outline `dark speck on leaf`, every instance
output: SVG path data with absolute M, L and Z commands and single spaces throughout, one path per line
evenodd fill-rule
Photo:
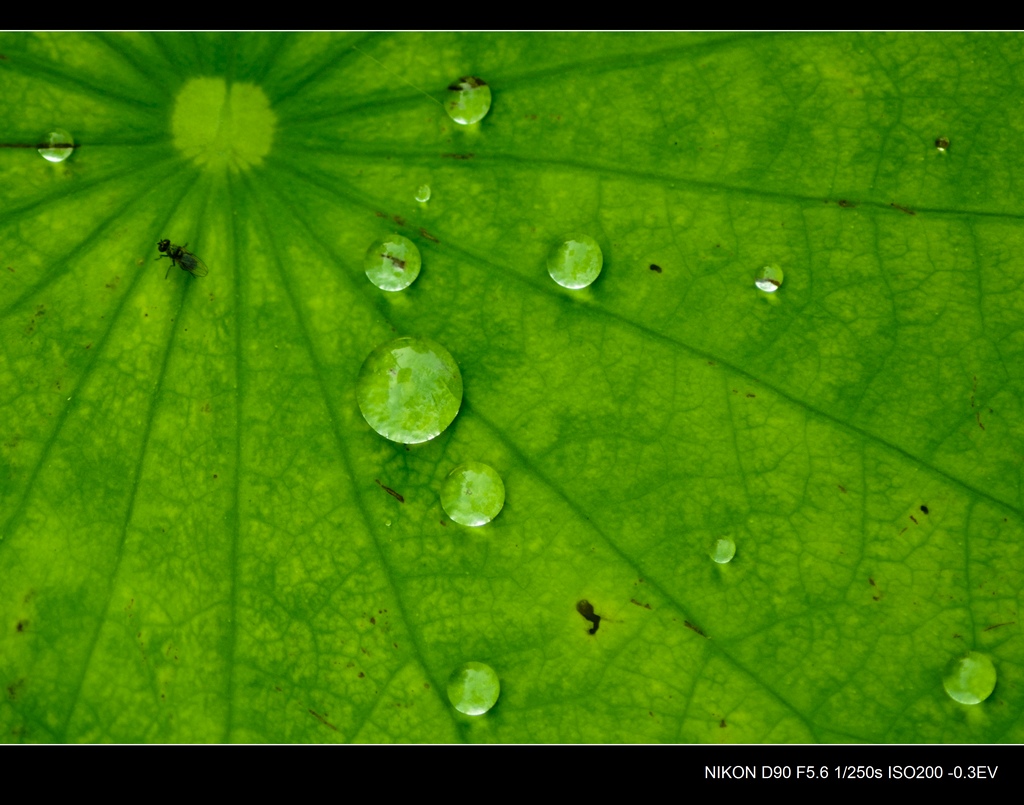
M 655 264 L 651 264 L 649 268 L 652 272 L 653 271 L 657 273 L 662 273 L 662 268 L 659 266 Z
M 326 718 L 318 713 L 312 709 L 308 709 L 308 712 L 316 718 L 319 722 L 333 730 L 338 732 L 338 728 L 327 720 Z
M 382 484 L 378 479 L 374 479 L 377 484 L 386 492 L 390 495 L 397 499 L 400 503 L 404 503 L 404 496 L 389 487 Z
M 588 600 L 584 599 L 578 602 L 576 606 L 577 611 L 588 621 L 594 625 L 588 631 L 589 634 L 594 635 L 598 629 L 601 620 L 601 616 L 595 614 L 593 606 Z
M 929 510 L 927 506 L 922 504 L 919 509 L 926 515 L 930 514 L 929 513 Z

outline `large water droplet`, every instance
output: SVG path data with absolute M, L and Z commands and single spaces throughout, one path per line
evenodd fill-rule
M 728 563 L 734 558 L 736 550 L 735 542 L 731 539 L 726 537 L 718 539 L 713 543 L 709 552 L 710 557 L 717 563 L 722 564 Z
M 949 139 L 943 136 L 941 136 L 936 139 L 935 144 L 936 149 L 941 153 L 945 153 L 948 148 L 950 144 Z
M 429 201 L 431 194 L 431 189 L 429 185 L 425 184 L 419 187 L 415 195 L 415 200 L 422 203 Z
M 445 107 L 449 115 L 455 122 L 465 125 L 476 123 L 482 119 L 489 111 L 491 103 L 491 90 L 484 80 L 477 77 L 468 76 L 459 79 L 448 87 L 448 97 Z
M 474 716 L 484 714 L 492 708 L 498 699 L 500 691 L 500 681 L 495 671 L 488 665 L 478 662 L 468 662 L 453 671 L 448 681 L 447 690 L 450 701 L 455 709 L 464 714 Z
M 479 526 L 489 523 L 502 509 L 505 498 L 505 489 L 501 478 L 493 468 L 480 462 L 468 462 L 453 469 L 443 482 L 440 495 L 442 505 L 445 511 L 452 520 L 466 526 Z
M 370 281 L 379 288 L 386 291 L 401 291 L 408 287 L 419 275 L 421 264 L 421 256 L 417 246 L 410 240 L 399 234 L 391 234 L 373 243 L 369 248 L 364 259 L 365 272 Z
M 427 441 L 437 436 L 453 421 L 461 406 L 463 385 L 459 367 L 448 351 L 434 340 L 421 337 L 403 337 L 376 348 L 364 361 L 357 382 L 357 399 L 362 415 L 373 429 L 386 438 L 404 444 L 415 444 Z
M 547 261 L 549 275 L 561 286 L 571 289 L 579 289 L 589 286 L 600 274 L 603 263 L 603 256 L 599 244 L 591 237 L 585 234 L 573 233 L 566 236 L 563 241 L 550 250 Z
M 783 279 L 783 273 L 782 269 L 775 265 L 768 265 L 760 269 L 755 276 L 755 284 L 757 288 L 768 293 L 772 293 L 776 291 L 782 283 Z
M 946 667 L 943 680 L 943 685 L 948 695 L 959 703 L 971 705 L 984 701 L 992 692 L 996 684 L 997 674 L 991 659 L 986 655 L 972 650 L 965 655 L 953 659 Z
M 50 162 L 59 163 L 65 161 L 74 151 L 74 142 L 72 136 L 66 131 L 62 129 L 53 129 L 44 139 L 45 146 L 37 149 L 42 157 Z

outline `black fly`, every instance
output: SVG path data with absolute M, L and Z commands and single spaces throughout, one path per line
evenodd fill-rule
M 172 261 L 165 278 L 166 279 L 172 267 L 176 265 L 183 270 L 195 277 L 203 277 L 209 273 L 206 265 L 199 257 L 187 250 L 187 243 L 183 246 L 178 246 L 170 243 L 169 239 L 164 239 L 158 242 L 158 249 L 161 253 L 156 260 L 166 257 Z

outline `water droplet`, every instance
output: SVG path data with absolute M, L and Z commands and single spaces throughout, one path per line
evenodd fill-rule
M 419 275 L 421 264 L 421 257 L 417 246 L 410 240 L 399 234 L 391 234 L 373 243 L 369 248 L 364 259 L 365 272 L 370 281 L 379 288 L 386 291 L 401 291 L 408 287 Z
M 589 286 L 600 274 L 603 263 L 603 256 L 599 245 L 591 236 L 577 233 L 566 235 L 561 243 L 552 248 L 547 259 L 547 265 L 550 276 L 561 286 L 571 289 L 579 289 Z
M 73 152 L 74 141 L 71 135 L 63 129 L 53 129 L 44 139 L 45 147 L 40 147 L 38 151 L 48 162 L 60 163 L 67 159 Z
M 434 438 L 448 427 L 460 409 L 463 391 L 462 377 L 457 363 L 445 348 L 431 339 L 420 337 L 403 337 L 377 347 L 364 361 L 357 382 L 357 399 L 362 415 L 372 428 L 387 439 L 404 444 L 418 444 Z
M 415 200 L 422 203 L 429 201 L 431 194 L 431 189 L 429 185 L 425 184 L 419 187 L 415 196 Z
M 783 279 L 783 270 L 776 265 L 768 265 L 760 269 L 755 276 L 755 284 L 757 288 L 768 293 L 772 293 L 776 291 L 782 283 Z
M 449 678 L 447 688 L 449 699 L 455 709 L 464 714 L 473 716 L 485 714 L 494 706 L 500 694 L 500 681 L 495 671 L 488 665 L 478 662 L 468 662 L 453 671 Z
M 505 496 L 504 485 L 498 473 L 491 467 L 480 462 L 468 462 L 453 469 L 443 482 L 440 495 L 442 506 L 451 519 L 465 526 L 480 526 L 488 523 L 496 517 L 503 507 Z
M 735 542 L 731 539 L 727 538 L 720 538 L 713 543 L 709 552 L 710 557 L 717 563 L 722 564 L 728 563 L 734 558 L 736 550 Z
M 992 692 L 995 686 L 997 677 L 996 669 L 988 656 L 979 652 L 972 651 L 950 661 L 944 672 L 943 685 L 948 695 L 959 703 L 971 705 L 984 701 Z
M 450 117 L 456 122 L 463 125 L 477 123 L 488 113 L 491 103 L 491 90 L 484 80 L 477 77 L 468 76 L 459 79 L 448 87 L 449 94 L 445 107 Z
M 941 153 L 945 153 L 949 147 L 950 143 L 948 138 L 944 137 L 938 137 L 935 141 L 935 146 L 937 150 Z

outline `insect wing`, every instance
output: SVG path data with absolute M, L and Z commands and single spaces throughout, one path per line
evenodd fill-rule
M 187 271 L 196 277 L 204 277 L 209 273 L 208 268 L 202 260 L 197 256 L 189 252 L 182 250 L 179 260 L 183 269 Z

